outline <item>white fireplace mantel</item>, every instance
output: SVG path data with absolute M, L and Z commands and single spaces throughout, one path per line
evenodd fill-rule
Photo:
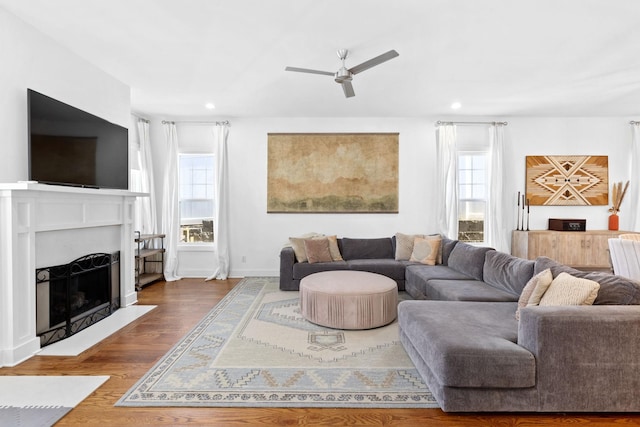
M 36 303 L 35 272 L 36 268 L 65 263 L 92 252 L 107 252 L 120 251 L 120 286 L 121 306 L 133 305 L 137 300 L 134 279 L 134 234 L 135 198 L 148 195 L 121 190 L 93 189 L 48 185 L 29 182 L 0 184 L 0 366 L 13 366 L 30 357 L 40 350 L 40 343 L 36 333 Z

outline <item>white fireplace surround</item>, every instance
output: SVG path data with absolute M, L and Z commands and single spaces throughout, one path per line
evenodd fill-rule
M 120 251 L 120 285 L 121 307 L 137 303 L 134 279 L 134 232 L 135 198 L 147 195 L 122 190 L 90 189 L 22 182 L 11 184 L 0 184 L 0 366 L 13 366 L 30 357 L 40 350 L 40 343 L 36 333 L 36 301 L 35 268 L 64 264 L 89 253 L 102 252 L 110 253 Z

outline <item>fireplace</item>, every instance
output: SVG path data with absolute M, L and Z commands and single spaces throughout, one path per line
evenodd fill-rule
M 120 307 L 120 280 L 119 252 L 111 254 L 105 253 L 88 254 L 67 264 L 36 269 L 36 331 L 42 347 L 66 338 L 107 317 Z
M 51 320 L 51 313 L 38 317 L 36 298 L 36 271 L 51 266 L 66 265 L 89 254 L 114 254 L 119 252 L 119 262 L 116 257 L 111 259 L 111 277 L 113 289 L 119 286 L 118 292 L 113 291 L 109 297 L 113 305 L 119 297 L 119 307 L 126 307 L 137 302 L 134 275 L 134 223 L 136 198 L 148 195 L 121 190 L 93 189 L 48 185 L 28 182 L 0 184 L 0 326 L 0 367 L 13 366 L 38 353 L 41 348 L 41 332 L 58 326 L 61 321 L 57 315 Z M 102 302 L 90 310 L 90 316 L 99 317 L 110 311 Z M 75 325 L 71 322 L 70 330 L 84 327 L 83 322 Z M 65 335 L 67 326 L 66 319 L 62 321 Z

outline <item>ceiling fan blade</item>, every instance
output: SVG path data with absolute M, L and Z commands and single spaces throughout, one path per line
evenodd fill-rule
M 387 52 L 353 67 L 348 70 L 353 74 L 357 74 L 368 69 L 387 61 L 396 57 L 400 55 L 394 50 L 391 50 Z
M 347 98 L 355 96 L 355 94 L 351 81 L 345 81 L 341 84 L 345 95 Z
M 285 69 L 287 71 L 301 72 L 305 73 L 318 74 L 323 75 L 334 76 L 335 73 L 331 72 L 316 70 L 302 68 L 292 67 L 287 66 Z

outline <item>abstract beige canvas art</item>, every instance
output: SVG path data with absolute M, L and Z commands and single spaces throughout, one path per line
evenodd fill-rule
M 399 133 L 311 133 L 301 134 L 270 133 L 268 139 L 267 213 L 398 213 L 398 155 Z
M 608 205 L 608 156 L 526 156 L 526 197 L 531 205 L 559 205 L 563 206 L 574 205 Z

